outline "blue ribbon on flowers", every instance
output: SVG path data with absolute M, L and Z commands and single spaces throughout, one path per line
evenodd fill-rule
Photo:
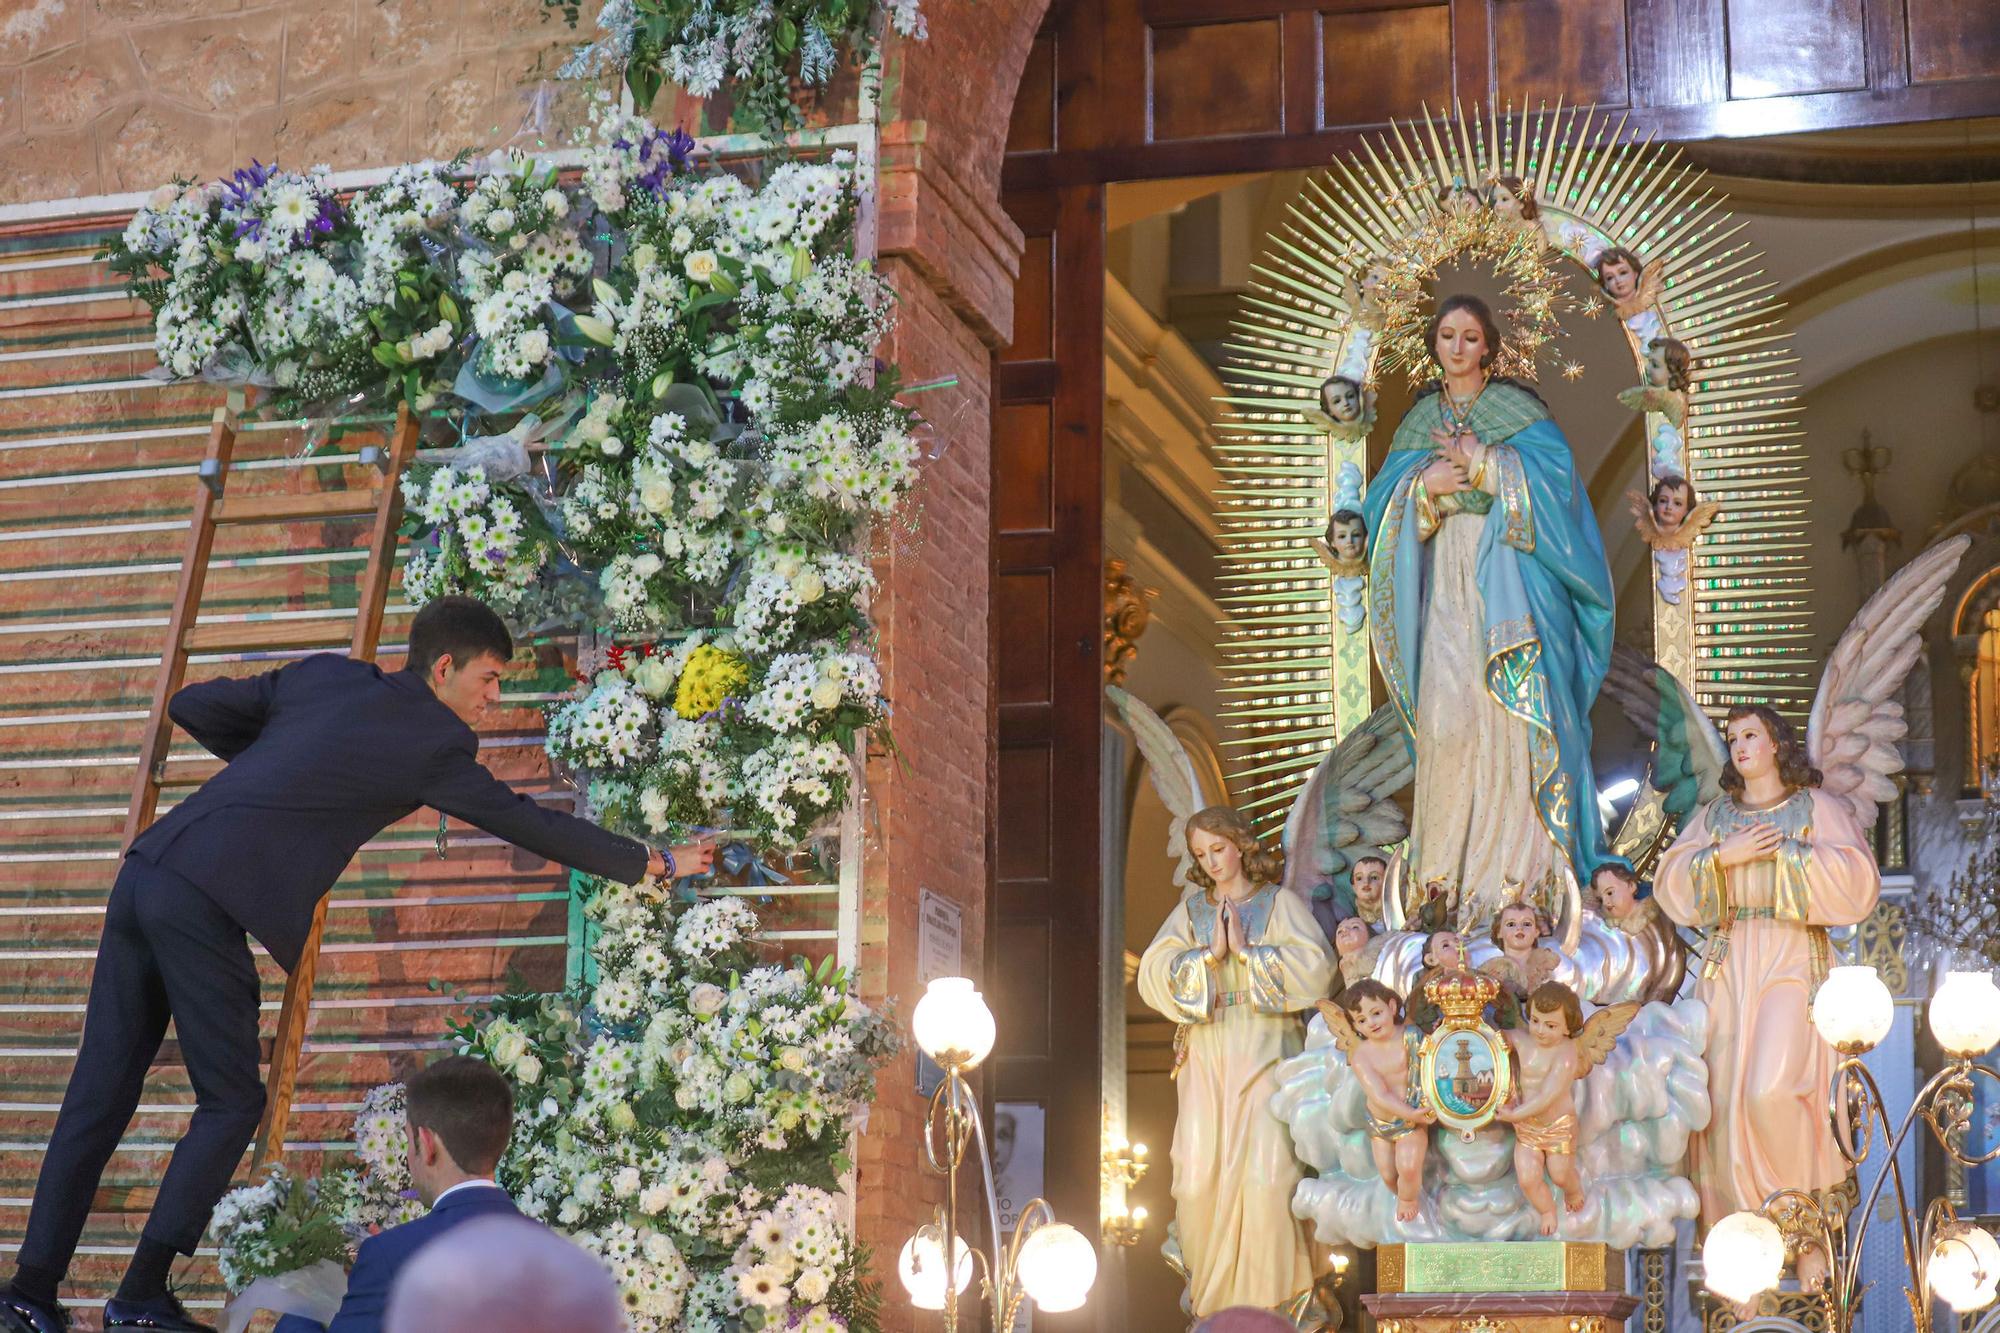
M 781 874 L 766 864 L 747 843 L 738 841 L 727 844 L 718 850 L 716 864 L 730 875 L 744 877 L 747 884 L 757 887 L 766 887 L 786 882 Z

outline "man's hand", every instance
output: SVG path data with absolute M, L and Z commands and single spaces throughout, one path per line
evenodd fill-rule
M 678 879 L 707 874 L 712 870 L 716 846 L 712 838 L 703 838 L 694 843 L 674 846 L 670 850 L 673 865 L 672 878 Z M 667 858 L 655 849 L 648 852 L 647 875 L 654 878 L 667 877 Z

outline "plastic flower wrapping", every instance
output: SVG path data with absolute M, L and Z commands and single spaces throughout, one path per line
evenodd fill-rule
M 753 911 L 733 896 L 686 904 L 657 887 L 595 884 L 587 903 L 596 976 L 566 996 L 506 996 L 458 1030 L 464 1049 L 498 1067 L 517 1088 L 516 1129 L 499 1176 L 527 1213 L 557 1227 L 604 1260 L 619 1281 L 635 1329 L 866 1329 L 874 1327 L 874 1295 L 865 1278 L 867 1259 L 844 1222 L 837 1195 L 846 1145 L 873 1099 L 876 1070 L 898 1044 L 888 1023 L 853 997 L 847 978 L 831 965 L 762 963 L 750 944 L 759 924 Z

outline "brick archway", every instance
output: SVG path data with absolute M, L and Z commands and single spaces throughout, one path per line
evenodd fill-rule
M 884 53 L 879 224 L 879 262 L 901 298 L 891 353 L 909 384 L 956 376 L 959 386 L 914 399 L 939 425 L 938 456 L 926 462 L 917 498 L 916 532 L 889 542 L 877 566 L 883 585 L 874 607 L 899 759 L 872 757 L 860 966 L 863 991 L 873 1003 L 887 999 L 904 1025 L 921 991 L 916 950 L 921 891 L 949 897 L 962 909 L 961 969 L 993 988 L 984 961 L 995 860 L 995 729 L 998 709 L 991 630 L 991 429 L 995 354 L 1012 340 L 1014 289 L 1024 238 L 1000 205 L 1000 175 L 1010 111 L 1047 0 L 963 0 L 930 8 L 928 39 L 918 44 L 893 38 Z M 907 1052 L 883 1072 L 877 1104 L 857 1155 L 859 1220 L 884 1285 L 883 1326 L 892 1331 L 915 1326 L 893 1271 L 900 1245 L 941 1201 L 940 1182 L 922 1170 L 923 1102 L 915 1092 L 914 1056 Z M 984 1196 L 974 1191 L 962 1212 L 970 1216 Z

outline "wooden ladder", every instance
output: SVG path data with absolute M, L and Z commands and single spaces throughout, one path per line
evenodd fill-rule
M 360 451 L 360 463 L 380 470 L 369 486 L 349 490 L 253 497 L 232 497 L 225 492 L 237 432 L 235 414 L 225 406 L 214 413 L 179 578 L 123 836 L 124 851 L 155 820 L 162 789 L 198 787 L 204 779 L 199 773 L 168 774 L 167 762 L 173 731 L 167 704 L 183 685 L 190 656 L 197 653 L 238 653 L 346 647 L 350 657 L 372 661 L 376 654 L 394 564 L 402 507 L 399 479 L 415 454 L 419 424 L 406 405 L 400 407 L 387 450 L 373 445 Z M 373 514 L 373 524 L 351 633 L 340 618 L 260 619 L 198 624 L 213 543 L 219 526 L 327 521 Z M 320 897 L 299 963 L 289 974 L 269 1056 L 266 1106 L 253 1148 L 252 1173 L 281 1158 L 315 977 L 328 898 Z M 97 1207 L 112 1212 L 149 1212 L 157 1193 L 153 1187 L 99 1189 Z

